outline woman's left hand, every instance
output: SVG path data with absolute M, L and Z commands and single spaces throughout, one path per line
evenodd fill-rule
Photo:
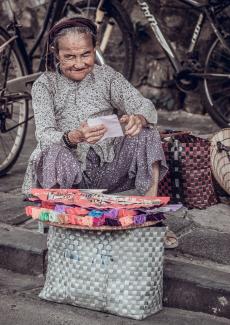
M 139 134 L 143 127 L 147 126 L 147 122 L 143 115 L 123 115 L 120 119 L 120 123 L 122 123 L 126 124 L 125 129 L 125 135 L 131 136 L 131 137 Z

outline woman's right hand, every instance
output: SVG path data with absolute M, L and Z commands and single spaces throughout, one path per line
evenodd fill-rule
M 107 130 L 105 126 L 103 124 L 93 127 L 89 127 L 87 123 L 85 122 L 81 124 L 81 125 L 78 129 L 70 131 L 68 134 L 68 137 L 71 143 L 76 144 L 80 142 L 86 142 L 90 144 L 94 144 L 98 142 L 103 136 Z

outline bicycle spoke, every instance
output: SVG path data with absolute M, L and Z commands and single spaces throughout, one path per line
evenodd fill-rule
M 227 71 L 226 70 L 226 64 L 221 64 L 220 61 L 215 60 L 217 61 L 211 60 L 210 59 L 210 63 L 213 63 L 213 68 L 214 68 L 218 66 L 218 68 L 223 67 L 226 72 L 228 72 L 230 72 L 230 69 L 227 70 Z M 222 71 L 222 69 L 219 70 Z
M 9 135 L 14 142 L 14 140 L 15 139 L 12 135 L 11 132 L 9 132 Z
M 18 124 L 18 121 L 17 121 L 13 119 L 10 120 L 16 123 L 14 124 Z
M 216 81 L 215 79 L 208 79 L 207 77 L 208 82 L 209 80 L 209 85 L 213 88 L 215 87 L 220 88 L 221 85 L 221 87 L 225 87 L 229 85 L 230 85 L 230 79 L 226 77 L 225 79 L 221 77 L 221 78 L 216 77 Z
M 214 100 L 215 104 L 217 104 L 221 102 L 223 100 L 228 99 L 229 101 L 230 97 L 228 96 L 224 96 L 226 97 L 220 96 L 219 96 L 215 98 L 214 96 Z
M 3 148 L 4 147 L 6 147 L 2 144 L 4 144 L 3 141 L 1 134 L 0 135 L 0 140 Z
M 5 157 L 9 156 L 8 155 L 5 150 L 4 146 L 2 146 L 3 150 L 5 154 Z
M 217 94 L 224 94 L 224 92 L 229 92 L 230 90 L 230 86 L 224 89 L 222 88 L 216 91 L 212 92 L 213 96 L 215 96 Z
M 10 147 L 8 146 L 8 142 L 4 142 L 2 141 L 2 143 L 4 143 L 4 146 L 3 147 L 5 148 L 6 147 L 10 149 Z M 2 139 L 1 139 L 2 140 Z
M 229 120 L 230 115 L 230 111 L 229 111 L 226 109 L 229 105 L 229 100 L 230 99 L 226 100 L 224 98 L 220 98 L 222 99 L 218 102 L 219 106 L 221 104 L 219 111 L 226 120 Z
M 230 60 L 230 56 L 229 58 L 230 53 L 227 53 L 226 55 L 222 52 L 217 52 L 217 53 L 216 55 L 214 51 L 214 55 L 219 56 L 220 56 L 227 59 L 229 62 Z

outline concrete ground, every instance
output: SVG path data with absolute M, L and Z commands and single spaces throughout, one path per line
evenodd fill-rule
M 114 325 L 137 325 L 141 322 L 134 320 L 76 307 L 49 302 L 40 300 L 37 295 L 41 289 L 42 281 L 42 277 L 36 277 L 26 276 L 1 269 L 0 270 L 0 325 L 52 325 L 105 325 L 109 324 Z M 211 315 L 171 308 L 165 308 L 156 314 L 141 321 L 143 325 L 205 325 L 213 325 L 230 324 L 229 319 L 216 317 Z

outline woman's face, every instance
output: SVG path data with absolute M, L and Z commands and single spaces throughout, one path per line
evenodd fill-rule
M 75 81 L 80 81 L 84 79 L 93 69 L 95 61 L 95 49 L 92 40 L 91 35 L 83 34 L 70 33 L 61 37 L 58 41 L 58 52 L 57 57 L 60 63 L 60 68 L 63 75 L 68 78 Z

